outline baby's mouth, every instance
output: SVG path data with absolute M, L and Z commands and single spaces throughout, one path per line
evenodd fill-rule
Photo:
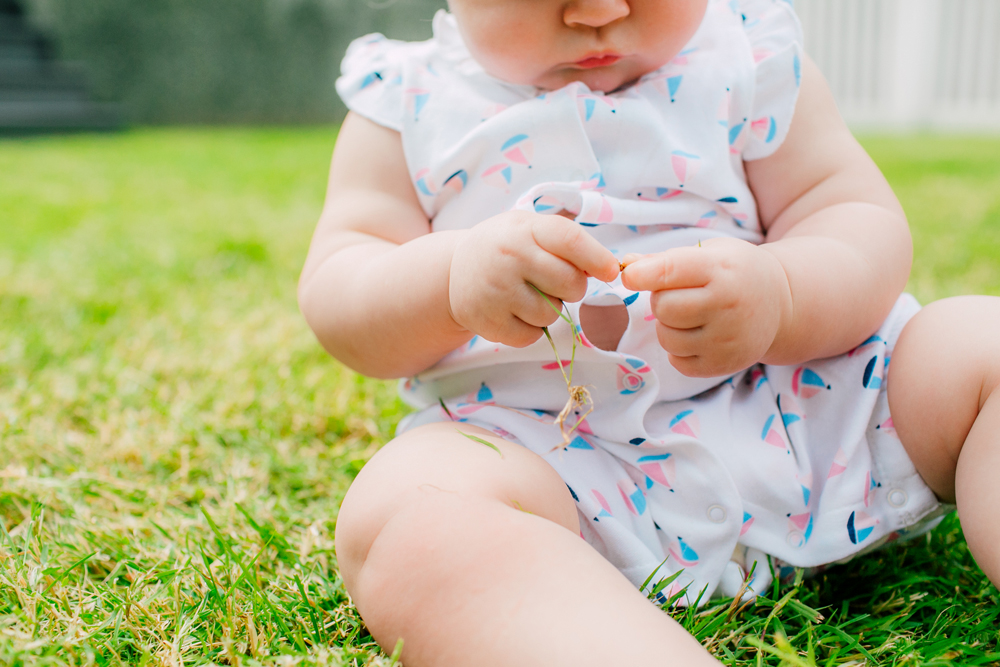
M 589 57 L 574 63 L 575 66 L 582 69 L 590 69 L 610 66 L 621 60 L 622 56 L 614 54 L 610 54 L 606 55 Z

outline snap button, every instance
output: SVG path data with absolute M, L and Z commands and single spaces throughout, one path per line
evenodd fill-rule
M 802 547 L 805 543 L 805 537 L 802 533 L 795 531 L 788 533 L 787 542 L 790 546 L 794 548 L 798 548 Z
M 715 523 L 724 523 L 727 517 L 727 512 L 721 505 L 712 505 L 707 512 L 708 518 Z
M 900 489 L 892 489 L 888 495 L 888 500 L 891 505 L 896 508 L 901 507 L 907 503 L 908 499 L 906 492 Z

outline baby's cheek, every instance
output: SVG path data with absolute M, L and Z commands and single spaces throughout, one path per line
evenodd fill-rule
M 544 46 L 549 40 L 523 24 L 507 30 L 478 30 L 467 36 L 466 41 L 469 49 L 476 61 L 492 76 L 514 84 L 529 85 L 535 84 L 537 79 L 545 70 L 549 57 Z
M 650 66 L 650 71 L 659 67 L 676 55 L 693 36 L 701 24 L 707 10 L 707 0 L 632 0 L 633 15 L 637 17 L 641 30 L 642 46 L 640 50 L 646 65 Z

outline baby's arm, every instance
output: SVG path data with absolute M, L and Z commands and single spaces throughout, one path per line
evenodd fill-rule
M 448 311 L 448 274 L 452 253 L 459 236 L 453 233 L 430 234 L 430 223 L 420 206 L 410 182 L 399 134 L 351 113 L 342 126 L 332 161 L 325 204 L 300 278 L 298 294 L 301 311 L 324 348 L 347 365 L 370 376 L 397 377 L 421 370 L 471 338 L 473 334 L 456 324 Z
M 806 58 L 799 103 L 787 140 L 772 157 L 746 164 L 749 182 L 756 196 L 762 223 L 768 234 L 763 248 L 777 257 L 785 269 L 792 297 L 792 312 L 764 362 L 787 365 L 840 354 L 852 349 L 878 329 L 905 287 L 911 269 L 912 243 L 907 221 L 901 205 L 879 169 L 854 138 L 841 117 L 826 82 L 814 63 Z
M 552 324 L 559 316 L 532 285 L 546 293 L 554 306 L 584 297 L 587 274 L 611 281 L 619 273 L 615 257 L 576 224 L 561 217 L 514 211 L 495 216 L 467 230 L 430 233 L 431 227 L 410 182 L 399 134 L 356 115 L 350 115 L 341 129 L 331 167 L 327 197 L 300 281 L 299 302 L 305 317 L 325 349 L 347 365 L 367 375 L 386 378 L 407 376 L 424 370 L 477 334 L 494 342 L 523 347 L 542 337 L 542 327 Z
M 859 344 L 880 326 L 907 282 L 912 254 L 911 240 L 903 211 L 882 174 L 849 132 L 817 67 L 806 58 L 799 101 L 788 136 L 782 146 L 769 158 L 746 163 L 749 183 L 756 197 L 767 241 L 760 247 L 730 238 L 706 242 L 703 248 L 684 248 L 632 261 L 622 277 L 631 289 L 654 291 L 652 303 L 658 322 L 658 337 L 679 371 L 692 376 L 725 376 L 759 362 L 785 366 L 844 353 Z

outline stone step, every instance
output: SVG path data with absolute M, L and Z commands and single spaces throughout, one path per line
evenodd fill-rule
M 67 63 L 56 60 L 47 40 L 18 13 L 0 13 L 0 135 L 23 134 L 52 131 L 116 129 L 122 126 L 120 106 L 90 102 L 86 70 L 80 63 Z
M 33 38 L 37 34 L 23 17 L 0 14 L 0 39 L 9 34 L 27 34 Z
M 26 26 L 6 26 L 0 22 L 0 44 L 37 44 L 39 40 L 38 35 Z
M 29 103 L 33 102 L 52 103 L 72 103 L 89 101 L 89 96 L 85 90 L 69 88 L 27 89 L 6 89 L 0 88 L 0 103 L 9 102 L 18 102 Z
M 42 59 L 44 55 L 41 51 L 37 42 L 11 43 L 0 42 L 0 60 L 35 60 Z
M 22 59 L 0 59 L 0 91 L 23 90 L 75 90 L 84 93 L 87 89 L 87 80 L 86 69 L 82 63 L 57 61 L 45 61 Z
M 17 134 L 44 131 L 61 130 L 83 130 L 116 129 L 121 127 L 121 119 L 119 109 L 114 105 L 95 103 L 84 100 L 70 101 L 16 101 L 0 100 L 0 134 Z

